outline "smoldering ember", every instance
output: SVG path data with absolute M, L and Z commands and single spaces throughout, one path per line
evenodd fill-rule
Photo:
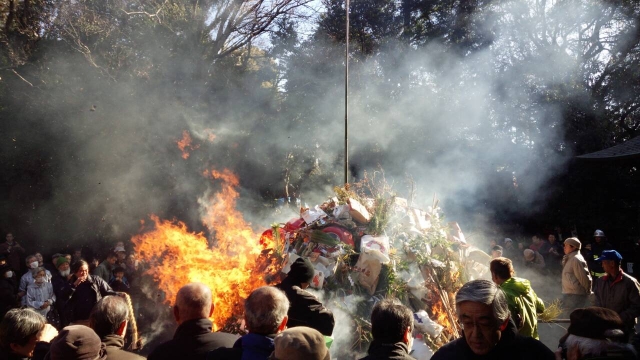
M 455 296 L 464 284 L 477 279 L 493 280 L 507 295 L 515 332 L 536 338 L 554 352 L 570 325 L 572 309 L 590 305 L 612 308 L 625 321 L 624 334 L 635 347 L 633 325 L 640 302 L 611 303 L 602 293 L 607 278 L 631 280 L 640 272 L 640 185 L 637 180 L 640 148 L 640 3 L 635 1 L 573 0 L 449 1 L 433 0 L 99 1 L 0 1 L 0 232 L 0 280 L 2 316 L 14 307 L 33 308 L 60 331 L 70 322 L 87 324 L 91 306 L 77 308 L 72 290 L 84 280 L 82 259 L 93 279 L 100 278 L 127 299 L 128 320 L 124 349 L 146 357 L 177 332 L 174 309 L 181 286 L 201 281 L 212 290 L 214 311 L 210 318 L 213 331 L 245 335 L 245 302 L 254 289 L 282 282 L 298 257 L 313 264 L 313 277 L 304 293 L 331 311 L 336 326 L 325 340 L 333 359 L 363 358 L 378 345 L 372 326 L 372 309 L 385 298 L 395 299 L 414 314 L 413 331 L 400 347 L 417 359 L 427 359 L 446 344 L 465 337 Z M 509 258 L 515 271 L 512 289 L 500 275 L 493 258 Z M 0 352 L 17 356 L 3 338 L 10 314 L 0 326 Z

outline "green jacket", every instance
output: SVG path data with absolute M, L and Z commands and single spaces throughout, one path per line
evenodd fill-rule
M 544 304 L 532 289 L 528 280 L 520 278 L 512 277 L 499 285 L 506 295 L 509 308 L 514 319 L 519 328 L 519 334 L 537 339 L 539 339 L 537 328 L 537 314 L 542 313 L 545 309 Z M 516 314 L 519 314 L 522 320 L 519 325 L 516 319 Z

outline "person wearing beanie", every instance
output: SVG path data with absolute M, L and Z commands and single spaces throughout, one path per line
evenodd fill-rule
M 325 343 L 324 336 L 316 330 L 308 327 L 301 326 L 288 329 L 278 334 L 274 339 L 275 349 L 273 353 L 273 357 L 279 360 L 296 360 L 300 359 L 311 360 L 330 360 L 330 353 Z
M 103 360 L 107 359 L 105 346 L 101 341 L 97 334 L 89 327 L 82 325 L 72 325 L 64 328 L 51 343 L 50 350 L 44 360 Z
M 594 305 L 613 310 L 619 315 L 624 324 L 624 329 L 626 336 L 631 336 L 635 334 L 635 329 L 636 319 L 640 314 L 640 285 L 636 279 L 624 273 L 620 265 L 622 257 L 616 250 L 603 250 L 597 261 L 601 263 L 606 275 L 595 280 L 594 288 L 595 300 Z
M 286 278 L 279 284 L 275 286 L 285 292 L 290 302 L 290 307 L 288 313 L 288 327 L 305 326 L 310 327 L 317 330 L 325 336 L 331 336 L 335 323 L 333 313 L 322 304 L 317 297 L 304 289 L 308 288 L 314 276 L 315 270 L 311 262 L 307 259 L 299 257 L 294 261 Z
M 563 266 L 562 275 L 562 292 L 563 296 L 562 303 L 567 315 L 576 308 L 581 308 L 587 303 L 588 297 L 591 293 L 592 285 L 592 281 L 586 261 L 580 252 L 581 246 L 581 242 L 575 236 L 564 240 L 564 251 L 565 255 L 562 261 Z
M 556 352 L 556 358 L 576 359 L 591 358 L 614 358 L 624 360 L 629 359 L 636 359 L 634 351 L 631 345 L 627 344 L 622 329 L 624 326 L 623 322 L 615 311 L 600 307 L 588 307 L 575 309 L 570 315 L 570 324 L 566 334 L 560 340 L 560 346 Z M 563 357 L 562 352 L 566 352 Z

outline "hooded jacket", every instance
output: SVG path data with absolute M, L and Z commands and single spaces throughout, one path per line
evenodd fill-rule
M 368 350 L 368 356 L 360 359 L 361 360 L 384 360 L 388 359 L 395 360 L 410 360 L 415 359 L 409 355 L 408 345 L 402 342 L 394 343 L 383 343 L 374 339 L 371 343 Z
M 563 263 L 562 278 L 562 294 L 585 295 L 589 295 L 591 292 L 592 280 L 585 260 L 578 250 L 576 250 L 564 256 L 562 263 Z
M 447 360 L 451 359 L 462 360 L 510 360 L 514 359 L 525 360 L 555 360 L 555 355 L 548 347 L 541 342 L 535 339 L 518 335 L 514 321 L 509 321 L 507 328 L 501 334 L 501 338 L 492 350 L 487 355 L 478 355 L 474 353 L 467 343 L 464 336 L 460 338 L 450 342 L 439 349 L 431 358 L 431 360 Z
M 542 312 L 546 309 L 542 301 L 531 288 L 529 280 L 512 277 L 503 282 L 500 287 L 504 292 L 506 296 L 509 308 L 514 319 L 515 319 L 517 314 L 521 320 L 522 327 L 517 331 L 521 335 L 539 339 L 537 328 L 537 314 Z

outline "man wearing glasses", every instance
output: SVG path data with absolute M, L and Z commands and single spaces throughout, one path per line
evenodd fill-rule
M 535 339 L 518 335 L 515 324 L 511 319 L 506 297 L 503 291 L 493 281 L 483 280 L 475 280 L 467 283 L 456 293 L 456 311 L 463 333 L 463 337 L 453 341 L 440 348 L 433 356 L 431 360 L 452 359 L 522 359 L 526 360 L 543 359 L 555 359 L 554 353 L 542 343 Z

